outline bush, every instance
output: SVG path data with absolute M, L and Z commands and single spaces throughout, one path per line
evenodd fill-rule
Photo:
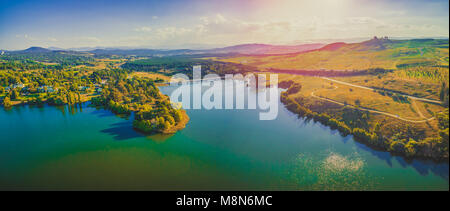
M 4 107 L 8 108 L 12 106 L 12 105 L 11 101 L 9 97 L 5 97 L 3 100 L 3 103 Z
M 405 151 L 405 144 L 401 141 L 392 141 L 389 147 L 389 151 L 400 153 L 404 153 Z
M 416 148 L 417 142 L 413 140 L 410 140 L 405 146 L 405 152 L 406 156 L 411 157 L 415 155 L 416 153 Z
M 115 102 L 111 100 L 110 100 L 108 104 L 108 108 L 113 112 L 117 114 L 130 114 L 131 112 L 131 111 L 128 106 L 129 105 L 123 105 L 119 103 Z
M 133 123 L 133 127 L 141 131 L 146 133 L 150 133 L 155 132 L 156 126 L 155 128 L 155 124 L 151 124 L 153 123 L 149 120 L 134 120 Z
M 286 94 L 293 94 L 297 93 L 301 90 L 302 86 L 301 84 L 295 83 L 291 85 L 286 92 L 288 93 Z
M 357 139 L 361 141 L 367 142 L 374 145 L 377 145 L 377 142 L 378 138 L 376 134 L 368 132 L 363 129 L 359 128 L 354 128 L 353 130 L 353 134 L 355 137 Z

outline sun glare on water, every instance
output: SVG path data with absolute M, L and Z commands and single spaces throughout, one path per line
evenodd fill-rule
M 293 168 L 290 173 L 292 179 L 296 181 L 296 188 L 302 190 L 358 190 L 370 189 L 373 187 L 374 183 L 371 176 L 367 174 L 365 167 L 365 161 L 356 153 L 348 155 L 342 155 L 335 152 L 326 152 L 322 158 L 312 159 L 310 155 L 305 154 L 301 154 L 295 159 Z
M 345 171 L 351 171 L 355 172 L 359 170 L 364 166 L 364 162 L 360 159 L 357 158 L 353 160 L 349 158 L 336 153 L 330 153 L 330 154 L 323 162 L 323 168 L 327 171 L 335 173 L 337 173 Z

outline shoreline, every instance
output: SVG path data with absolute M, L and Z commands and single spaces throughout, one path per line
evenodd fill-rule
M 318 122 L 327 127 L 333 130 L 337 130 L 341 136 L 345 136 L 352 135 L 354 140 L 367 146 L 375 150 L 385 152 L 389 152 L 393 156 L 399 156 L 403 158 L 408 161 L 416 160 L 431 161 L 435 163 L 449 163 L 449 159 L 444 157 L 445 158 L 439 158 L 437 159 L 432 157 L 421 155 L 417 155 L 409 156 L 403 153 L 391 151 L 384 146 L 378 146 L 371 143 L 370 144 L 370 140 L 366 140 L 366 138 L 364 135 L 360 135 L 358 130 L 355 131 L 356 128 L 351 129 L 344 123 L 339 121 L 335 122 L 336 125 L 334 126 L 329 123 L 330 120 L 325 118 L 324 119 L 325 115 L 310 111 L 310 110 L 304 107 L 294 100 L 289 97 L 286 92 L 284 95 L 283 92 L 280 96 L 280 100 L 283 104 L 287 110 L 301 117 L 311 119 L 315 122 Z
M 185 110 L 180 110 L 183 118 L 182 119 L 180 122 L 171 128 L 165 130 L 161 132 L 158 133 L 161 134 L 173 134 L 185 128 L 190 119 Z
M 12 105 L 7 107 L 6 108 L 3 104 L 2 106 L 3 108 L 8 109 L 13 108 L 14 106 L 33 105 L 42 105 L 46 104 L 50 106 L 54 106 L 56 105 L 47 103 L 48 99 L 44 99 L 46 100 L 42 100 L 41 103 L 37 103 L 33 102 L 20 100 L 21 101 L 12 100 Z M 98 95 L 90 93 L 91 94 L 83 94 L 81 95 L 82 97 L 80 101 L 72 104 L 61 104 L 57 106 L 70 105 L 74 105 L 79 103 L 83 103 L 91 101 L 92 98 L 98 96 Z M 82 96 L 85 95 L 87 96 Z
M 181 108 L 182 119 L 180 122 L 171 128 L 167 129 L 166 130 L 154 133 L 155 134 L 173 134 L 185 128 L 190 119 L 185 110 Z M 47 103 L 46 100 L 41 103 L 37 103 L 23 102 L 16 103 L 8 107 L 1 106 L 4 107 L 2 108 L 7 110 L 12 109 L 17 106 L 67 106 L 71 106 L 88 102 L 90 102 L 90 99 L 86 99 L 88 100 L 83 100 L 79 102 L 73 104 L 69 104 L 55 105 Z M 97 107 L 101 107 L 102 109 L 110 111 L 116 115 L 118 115 L 103 106 L 94 106 Z M 145 134 L 147 134 L 142 131 L 138 130 L 138 129 L 133 127 L 133 129 L 135 129 Z M 135 112 L 137 111 L 132 111 Z

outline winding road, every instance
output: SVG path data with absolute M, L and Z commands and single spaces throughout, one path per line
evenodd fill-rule
M 325 77 L 320 77 L 320 78 L 345 85 L 369 90 L 374 91 L 374 90 L 376 91 L 380 90 L 381 91 L 389 92 L 389 91 L 378 89 L 362 86 L 349 83 Z M 424 98 L 421 98 L 408 95 L 403 94 L 399 94 L 402 96 L 407 97 L 414 100 L 418 100 L 420 101 L 434 103 L 440 104 L 443 102 L 436 100 Z
M 424 123 L 434 119 L 436 117 L 433 117 L 426 119 L 425 118 L 418 108 L 414 100 L 413 103 L 418 113 L 421 118 L 424 118 L 424 120 L 416 120 L 406 119 L 399 116 L 400 115 L 393 114 L 386 112 L 380 111 L 373 109 L 366 108 L 353 106 L 353 105 L 346 104 L 330 99 L 314 95 L 314 91 L 310 93 L 312 97 L 330 102 L 340 105 L 344 106 L 348 106 L 361 110 L 384 115 L 402 120 L 403 121 L 414 123 Z M 364 88 L 373 90 L 373 89 L 356 85 L 353 86 L 355 87 Z M 341 82 L 336 80 L 330 79 L 331 80 L 337 82 L 335 83 Z M 334 90 L 338 88 L 338 86 L 334 86 Z M 342 82 L 340 83 L 345 83 L 346 86 L 349 83 Z

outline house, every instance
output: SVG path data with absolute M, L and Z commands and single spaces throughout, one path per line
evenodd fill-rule
M 57 89 L 55 89 L 52 87 L 48 87 L 47 90 L 48 93 L 52 93 L 57 91 Z
M 24 87 L 23 89 L 22 87 L 22 92 L 24 93 L 28 93 L 29 90 L 28 87 Z
M 42 86 L 38 87 L 38 92 L 43 92 L 52 93 L 57 91 L 58 90 L 56 87 L 56 89 L 51 86 Z
M 90 88 L 85 86 L 84 86 L 80 86 L 78 87 L 79 91 L 85 91 Z
M 26 86 L 22 83 L 18 83 L 14 85 L 13 84 L 12 88 L 20 88 L 21 89 L 25 87 Z
M 20 90 L 24 88 L 26 86 L 22 83 L 16 83 L 18 84 L 11 85 L 7 87 L 5 87 L 5 90 L 8 91 L 11 89 L 15 89 L 18 88 Z

